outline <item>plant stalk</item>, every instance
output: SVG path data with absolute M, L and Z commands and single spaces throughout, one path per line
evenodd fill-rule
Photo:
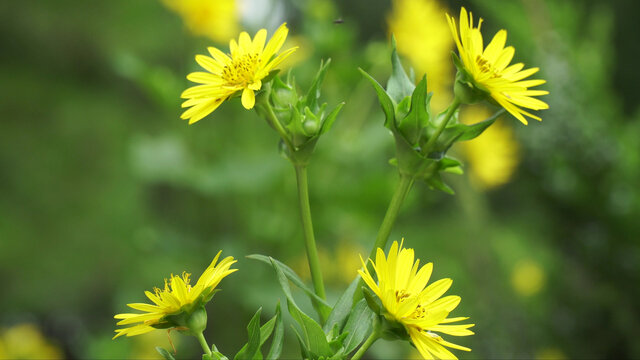
M 351 359 L 352 360 L 359 360 L 365 353 L 369 348 L 374 343 L 379 339 L 379 335 L 377 331 L 374 331 L 367 339 L 363 345 L 360 348 L 354 355 Z
M 385 249 L 387 241 L 396 219 L 400 208 L 403 202 L 411 188 L 414 181 L 413 177 L 408 175 L 400 174 L 400 178 L 382 223 L 379 229 L 374 247 L 370 253 L 369 258 L 373 260 L 378 248 Z
M 306 250 L 309 267 L 315 293 L 322 299 L 326 299 L 325 291 L 322 273 L 314 235 L 310 207 L 308 190 L 307 171 L 306 165 L 294 165 L 296 175 L 298 191 L 300 211 L 303 230 Z M 320 313 L 323 323 L 329 314 Z
M 203 332 L 200 332 L 196 334 L 195 335 L 199 342 L 206 355 L 211 356 L 212 356 L 212 352 L 205 338 L 204 337 Z

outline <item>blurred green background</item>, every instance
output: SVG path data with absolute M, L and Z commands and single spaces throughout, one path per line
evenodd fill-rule
M 305 87 L 323 58 L 333 58 L 322 95 L 331 106 L 343 100 L 347 102 L 333 129 L 320 140 L 309 171 L 312 213 L 332 303 L 355 274 L 359 255 L 368 253 L 398 177 L 387 161 L 393 154 L 393 140 L 385 128 L 374 91 L 356 69 L 361 66 L 382 81 L 389 76 L 389 37 L 394 31 L 407 65 L 427 74 L 432 88 L 445 106 L 453 73 L 449 62 L 450 34 L 437 25 L 447 11 L 457 17 L 461 5 L 484 18 L 485 44 L 496 31 L 506 27 L 518 61 L 542 68 L 537 77 L 547 79 L 549 110 L 540 113 L 544 120 L 525 127 L 509 116 L 499 121 L 495 133 L 453 150 L 468 160 L 466 175 L 447 178 L 457 195 L 450 196 L 416 184 L 400 214 L 391 239 L 403 238 L 424 262 L 434 261 L 434 278 L 450 277 L 455 281 L 450 292 L 464 298 L 453 316 L 471 316 L 477 335 L 455 341 L 474 350 L 470 353 L 456 353 L 462 358 L 640 358 L 640 243 L 640 118 L 638 96 L 640 43 L 634 39 L 640 3 L 634 0 L 600 1 L 554 0 L 489 1 L 375 0 L 245 0 L 213 2 L 208 10 L 185 9 L 171 0 L 43 1 L 0 1 L 0 112 L 0 337 L 0 358 L 157 358 L 153 346 L 169 347 L 165 331 L 113 341 L 114 314 L 126 311 L 125 303 L 144 301 L 143 291 L 163 284 L 162 278 L 185 270 L 198 277 L 219 249 L 237 258 L 239 271 L 225 280 L 210 306 L 207 336 L 223 353 L 234 354 L 246 340 L 245 325 L 260 305 L 266 318 L 283 298 L 270 267 L 243 257 L 254 252 L 274 256 L 304 274 L 306 269 L 298 215 L 294 171 L 277 152 L 277 136 L 255 113 L 244 110 L 237 99 L 226 103 L 212 115 L 191 126 L 180 120 L 180 92 L 190 85 L 184 76 L 198 68 L 193 57 L 215 43 L 220 49 L 243 28 L 252 33 L 265 26 L 271 33 L 283 20 L 289 23 L 291 44 L 302 47 L 288 65 Z M 368 352 L 371 359 L 416 357 L 408 344 L 380 341 Z M 180 358 L 199 357 L 196 340 L 172 333 Z M 285 341 L 285 357 L 296 358 L 300 353 L 290 332 Z M 409 4 L 431 11 L 407 11 Z

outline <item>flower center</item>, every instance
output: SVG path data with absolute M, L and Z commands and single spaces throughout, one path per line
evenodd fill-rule
M 259 60 L 258 54 L 250 53 L 233 59 L 229 65 L 225 66 L 222 72 L 222 77 L 228 84 L 235 85 L 246 85 L 252 83 Z
M 501 76 L 489 62 L 480 55 L 477 55 L 476 59 L 476 63 L 478 66 L 481 72 L 484 73 L 490 74 L 490 78 L 497 78 L 501 77 Z

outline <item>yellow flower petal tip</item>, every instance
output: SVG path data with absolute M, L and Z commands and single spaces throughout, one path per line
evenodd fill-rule
M 124 313 L 115 315 L 114 318 L 120 320 L 116 325 L 134 325 L 114 330 L 116 334 L 113 339 L 124 335 L 128 337 L 143 334 L 159 328 L 170 328 L 178 326 L 167 319 L 167 315 L 177 315 L 186 311 L 193 311 L 201 307 L 210 300 L 221 279 L 238 270 L 229 268 L 237 261 L 230 256 L 217 263 L 222 252 L 218 253 L 209 266 L 200 277 L 193 287 L 190 283 L 190 273 L 184 273 L 180 276 L 171 275 L 169 279 L 165 279 L 164 289 L 154 288 L 154 292 L 145 291 L 145 295 L 154 304 L 138 303 L 133 303 L 126 305 L 135 310 L 142 311 L 142 313 Z
M 182 119 L 189 120 L 189 124 L 195 123 L 213 112 L 225 101 L 238 92 L 242 91 L 242 106 L 247 109 L 252 109 L 255 104 L 255 91 L 259 91 L 262 87 L 262 80 L 282 62 L 294 52 L 297 48 L 292 48 L 278 54 L 286 39 L 288 33 L 288 29 L 285 22 L 275 32 L 270 40 L 266 42 L 267 32 L 264 28 L 257 32 L 252 40 L 247 32 L 241 32 L 237 40 L 231 39 L 228 54 L 214 47 L 207 48 L 209 55 L 197 55 L 194 60 L 206 71 L 192 73 L 187 76 L 188 80 L 198 84 L 187 89 L 180 95 L 187 100 L 182 103 L 182 108 L 189 108 L 181 114 Z
M 441 279 L 427 286 L 432 273 L 433 265 L 429 263 L 419 268 L 420 259 L 414 259 L 414 249 L 406 249 L 396 241 L 392 245 L 387 256 L 379 248 L 375 261 L 371 260 L 377 277 L 377 283 L 366 267 L 358 271 L 363 280 L 381 301 L 386 311 L 384 315 L 388 320 L 397 322 L 403 325 L 412 342 L 425 359 L 458 359 L 446 347 L 466 351 L 471 349 L 445 341 L 438 333 L 456 336 L 463 336 L 474 335 L 469 329 L 475 324 L 450 324 L 468 319 L 464 317 L 449 318 L 449 313 L 457 307 L 461 299 L 457 296 L 441 296 L 448 290 L 452 283 L 452 279 Z
M 541 110 L 550 108 L 547 104 L 534 96 L 547 95 L 549 91 L 529 89 L 533 87 L 544 84 L 545 80 L 524 80 L 537 72 L 538 68 L 523 69 L 524 65 L 520 63 L 510 65 L 516 50 L 510 46 L 505 47 L 507 36 L 507 30 L 499 30 L 488 45 L 484 48 L 482 35 L 480 30 L 483 20 L 479 19 L 477 26 L 474 26 L 473 15 L 468 13 L 463 6 L 460 11 L 459 27 L 456 23 L 455 19 L 447 14 L 447 19 L 463 65 L 475 84 L 488 92 L 492 99 L 525 125 L 528 123 L 524 116 L 537 120 L 541 120 L 541 118 L 522 109 Z

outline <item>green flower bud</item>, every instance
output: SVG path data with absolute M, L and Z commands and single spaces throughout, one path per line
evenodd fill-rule
M 191 313 L 186 320 L 186 325 L 192 333 L 199 333 L 203 332 L 206 328 L 207 322 L 207 314 L 204 306 L 200 306 Z

